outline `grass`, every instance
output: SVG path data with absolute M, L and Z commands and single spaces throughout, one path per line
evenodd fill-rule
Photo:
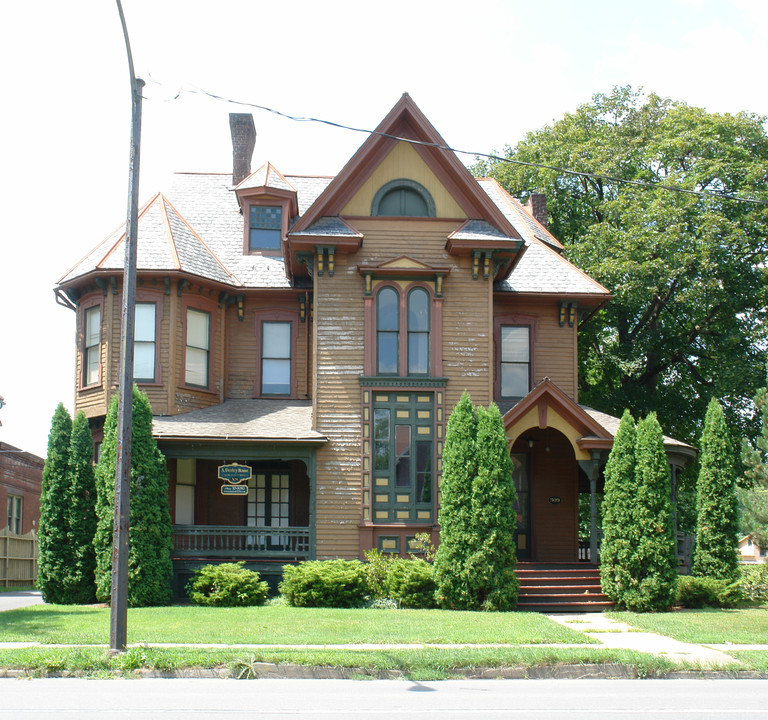
M 612 663 L 631 667 L 640 678 L 658 675 L 677 667 L 668 660 L 641 653 L 597 647 L 578 649 L 559 648 L 443 649 L 369 651 L 337 650 L 267 650 L 254 652 L 231 649 L 216 650 L 134 647 L 118 657 L 112 657 L 104 650 L 96 648 L 31 648 L 20 650 L 0 650 L 0 667 L 11 669 L 25 669 L 33 675 L 52 673 L 78 673 L 93 677 L 132 676 L 137 669 L 145 668 L 168 672 L 191 668 L 226 668 L 230 677 L 252 677 L 260 672 L 257 663 L 290 664 L 324 668 L 346 669 L 352 676 L 367 677 L 390 671 L 398 671 L 409 679 L 432 680 L 476 674 L 488 668 L 501 672 L 513 668 L 532 668 Z
M 668 636 L 682 641 L 700 644 L 705 643 L 768 644 L 768 607 L 743 609 L 718 609 L 684 610 L 666 613 L 650 613 L 611 612 L 606 615 L 638 628 Z
M 768 651 L 735 651 L 727 653 L 742 663 L 745 667 L 759 672 L 768 673 Z
M 132 609 L 128 611 L 128 642 L 134 643 L 298 644 L 421 643 L 481 643 L 532 644 L 597 642 L 580 633 L 562 626 L 537 613 L 495 613 L 419 610 L 296 608 L 282 605 L 222 609 L 190 606 Z M 109 608 L 72 606 L 40 605 L 0 613 L 0 642 L 39 642 L 47 644 L 99 644 L 109 642 Z

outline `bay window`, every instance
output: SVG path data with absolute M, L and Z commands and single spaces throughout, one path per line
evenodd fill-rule
M 186 312 L 186 342 L 185 365 L 185 384 L 203 388 L 209 387 L 210 333 L 210 313 L 194 309 L 188 308 Z

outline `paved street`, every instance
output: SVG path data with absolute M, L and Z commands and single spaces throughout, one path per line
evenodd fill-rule
M 9 610 L 25 607 L 32 605 L 43 604 L 40 591 L 35 590 L 26 590 L 22 591 L 9 591 L 0 593 L 0 611 Z
M 0 720 L 31 720 L 57 718 L 142 720 L 187 718 L 256 718 L 264 720 L 291 718 L 312 718 L 318 720 L 349 717 L 382 720 L 386 718 L 436 718 L 454 720 L 481 718 L 579 720 L 591 718 L 646 720 L 658 718 L 680 720 L 731 718 L 742 720 L 767 720 L 768 681 L 760 680 L 573 680 L 483 680 L 434 682 L 319 680 L 168 680 L 148 679 L 139 681 L 59 679 L 31 680 L 0 680 Z

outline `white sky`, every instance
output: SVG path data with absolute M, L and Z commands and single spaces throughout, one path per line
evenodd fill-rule
M 142 203 L 167 186 L 172 171 L 232 171 L 228 113 L 250 109 L 186 93 L 174 99 L 180 89 L 198 87 L 220 96 L 372 130 L 406 90 L 449 143 L 456 148 L 482 152 L 498 151 L 615 85 L 628 84 L 719 112 L 749 111 L 768 116 L 765 73 L 768 62 L 768 4 L 761 0 L 526 0 L 344 2 L 340 0 L 123 0 L 137 74 L 145 79 L 140 195 Z M 0 26 L 0 57 L 4 96 L 0 118 L 0 391 L 7 404 L 0 411 L 0 439 L 44 457 L 52 413 L 60 400 L 74 410 L 74 313 L 56 304 L 52 289 L 62 275 L 125 218 L 130 127 L 130 93 L 126 57 L 116 4 L 107 0 L 40 0 L 4 4 Z M 268 159 L 283 173 L 336 174 L 366 136 L 315 124 L 293 122 L 253 109 L 258 136 L 253 169 Z

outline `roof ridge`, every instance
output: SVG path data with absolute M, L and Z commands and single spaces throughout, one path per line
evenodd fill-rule
M 96 269 L 101 269 L 107 260 L 116 250 L 119 245 L 124 242 L 127 236 L 127 220 L 123 225 L 123 231 L 112 246 L 95 266 Z M 162 193 L 158 192 L 139 210 L 137 216 L 136 230 L 138 239 L 138 228 L 139 222 L 155 202 L 162 197 Z

